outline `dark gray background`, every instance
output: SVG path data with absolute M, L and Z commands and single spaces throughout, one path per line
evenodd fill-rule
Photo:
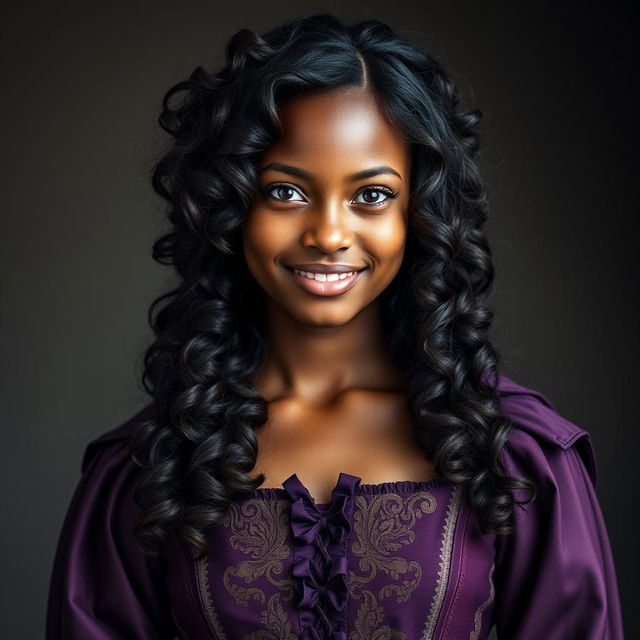
M 637 29 L 621 7 L 591 8 L 586 4 L 442 2 L 328 2 L 155 2 L 17 3 L 3 17 L 2 188 L 2 339 L 6 373 L 2 391 L 3 420 L 1 450 L 3 581 L 0 636 L 16 640 L 42 637 L 49 577 L 59 529 L 78 477 L 85 443 L 117 425 L 148 400 L 139 383 L 142 350 L 150 336 L 146 323 L 147 306 L 163 289 L 169 274 L 150 260 L 150 245 L 163 226 L 162 205 L 150 189 L 149 171 L 165 140 L 156 123 L 163 92 L 198 66 L 217 66 L 227 39 L 242 26 L 261 31 L 301 14 L 330 11 L 349 21 L 377 17 L 401 31 L 409 31 L 453 72 L 468 100 L 483 110 L 482 148 L 492 210 L 489 232 L 497 268 L 494 335 L 507 375 L 546 394 L 562 415 L 591 433 L 599 468 L 598 492 L 614 552 L 624 611 L 633 612 L 632 581 L 636 576 L 635 528 L 638 374 L 637 324 L 638 290 L 636 174 L 636 74 L 631 62 Z M 628 637 L 640 637 L 638 623 L 628 614 L 625 623 Z

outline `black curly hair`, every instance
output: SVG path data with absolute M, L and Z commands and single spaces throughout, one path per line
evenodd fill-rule
M 348 25 L 327 13 L 297 19 L 260 35 L 242 28 L 228 42 L 224 67 L 213 74 L 199 67 L 165 94 L 159 124 L 174 140 L 153 168 L 152 187 L 168 204 L 169 231 L 154 241 L 153 259 L 176 268 L 179 284 L 152 302 L 148 316 L 155 338 L 144 354 L 143 386 L 153 398 L 154 416 L 137 427 L 129 442 L 134 462 L 144 469 L 134 495 L 143 512 L 133 531 L 143 552 L 155 556 L 170 532 L 180 535 L 200 558 L 208 551 L 204 528 L 221 522 L 233 500 L 258 488 L 266 477 L 252 477 L 258 449 L 256 430 L 268 420 L 267 402 L 250 383 L 266 352 L 265 316 L 259 289 L 243 258 L 240 229 L 257 193 L 257 155 L 277 141 L 281 131 L 278 109 L 289 98 L 351 85 L 365 86 L 379 97 L 389 116 L 411 145 L 411 164 L 408 235 L 403 263 L 397 276 L 381 295 L 384 329 L 393 360 L 402 374 L 417 442 L 442 477 L 463 485 L 466 499 L 477 514 L 483 532 L 512 533 L 515 487 L 537 492 L 531 481 L 506 475 L 499 456 L 514 423 L 500 414 L 497 367 L 499 356 L 487 337 L 494 313 L 482 302 L 491 290 L 494 274 L 492 256 L 483 228 L 487 220 L 486 188 L 477 163 L 479 110 L 460 110 L 458 89 L 438 61 L 375 19 Z

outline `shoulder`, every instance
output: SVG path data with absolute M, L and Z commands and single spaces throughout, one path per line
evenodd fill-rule
M 139 518 L 140 508 L 135 499 L 135 492 L 141 470 L 130 454 L 129 439 L 136 426 L 151 416 L 153 409 L 148 404 L 117 426 L 90 441 L 86 446 L 81 465 L 81 476 L 75 488 L 67 512 L 61 536 L 63 548 L 70 547 L 84 539 L 94 549 L 103 550 L 100 545 L 107 545 L 110 550 L 113 536 L 117 536 L 119 549 L 132 542 L 132 526 Z
M 155 415 L 155 407 L 153 403 L 149 403 L 137 411 L 117 426 L 105 432 L 88 443 L 85 448 L 81 465 L 82 474 L 87 471 L 88 467 L 104 454 L 110 453 L 112 457 L 128 458 L 129 448 L 129 441 L 131 436 L 139 424 L 151 418 Z
M 518 502 L 514 503 L 512 533 L 495 537 L 495 601 L 494 620 L 498 636 L 512 638 L 599 638 L 622 639 L 620 611 L 613 558 L 605 522 L 595 489 L 595 461 L 589 433 L 558 414 L 547 397 L 538 391 L 522 386 L 503 376 L 499 383 L 503 414 L 513 422 L 502 456 L 507 475 L 530 479 L 536 490 L 533 499 L 527 489 L 514 489 Z
M 501 374 L 498 381 L 502 415 L 510 420 L 513 426 L 504 449 L 503 457 L 511 468 L 530 475 L 539 476 L 553 473 L 554 466 L 571 463 L 576 454 L 586 469 L 594 486 L 597 480 L 597 468 L 594 450 L 589 432 L 559 414 L 548 398 L 538 390 L 524 386 Z

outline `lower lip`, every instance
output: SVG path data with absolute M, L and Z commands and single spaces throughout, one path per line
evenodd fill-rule
M 360 277 L 364 270 L 357 272 L 346 278 L 333 281 L 320 281 L 312 279 L 298 273 L 287 267 L 287 269 L 292 275 L 295 281 L 301 288 L 310 293 L 321 296 L 333 296 L 341 294 L 345 292 L 354 286 Z

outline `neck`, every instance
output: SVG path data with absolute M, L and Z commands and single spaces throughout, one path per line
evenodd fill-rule
M 267 308 L 267 355 L 253 382 L 255 387 L 267 401 L 293 396 L 315 403 L 327 403 L 340 394 L 350 389 L 378 389 L 396 391 L 400 389 L 400 378 L 390 358 L 383 333 L 379 306 L 375 300 L 347 323 L 336 327 L 314 327 L 302 324 L 275 304 L 269 304 Z

